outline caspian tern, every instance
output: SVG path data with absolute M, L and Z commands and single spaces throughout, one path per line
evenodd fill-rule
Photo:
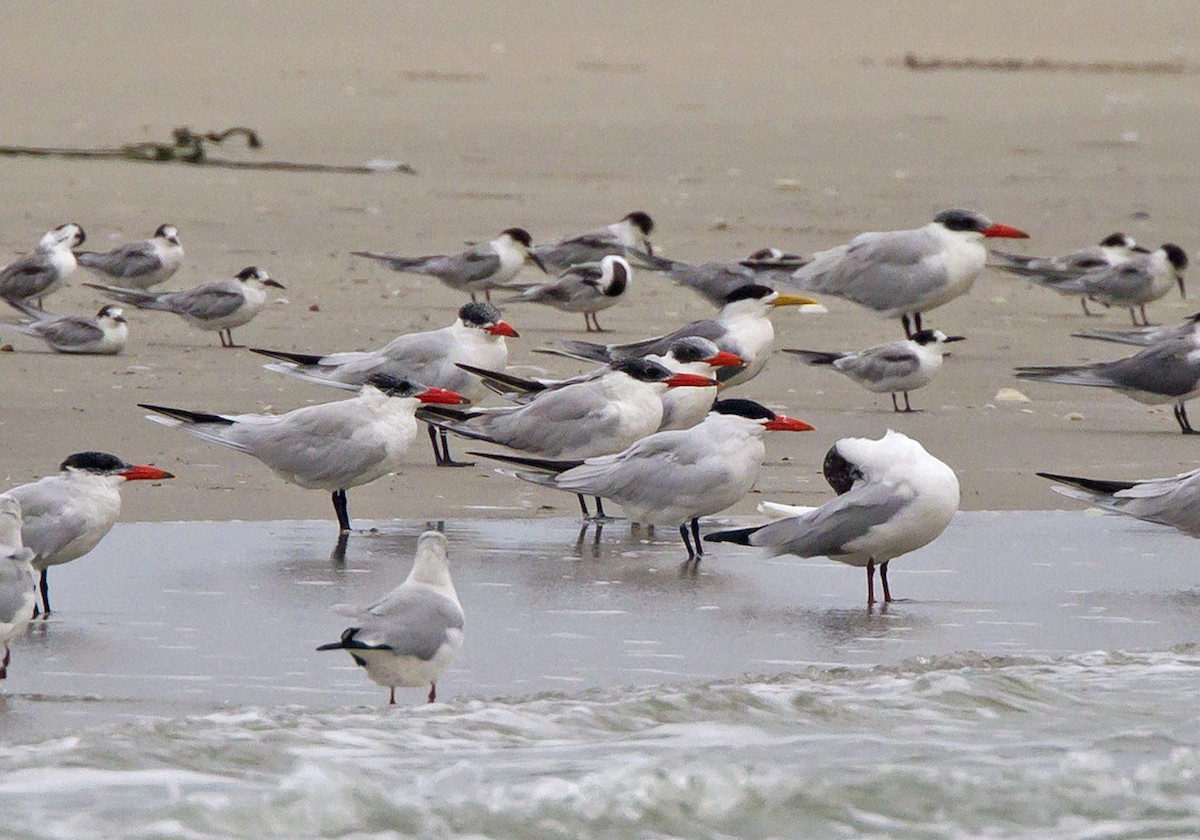
M 1126 260 L 1117 264 L 1094 268 L 1075 277 L 1053 282 L 1055 290 L 1065 294 L 1079 295 L 1104 305 L 1128 308 L 1134 326 L 1150 326 L 1145 310 L 1145 305 L 1162 297 L 1177 287 L 1182 298 L 1186 298 L 1184 272 L 1188 264 L 1188 259 L 1183 249 L 1172 243 L 1166 243 L 1153 252 L 1136 251 Z M 1137 316 L 1140 311 L 1140 323 Z
M 71 455 L 61 463 L 59 473 L 5 491 L 20 503 L 22 515 L 22 536 L 25 546 L 34 551 L 33 568 L 39 571 L 42 606 L 46 615 L 51 612 L 48 592 L 47 571 L 49 567 L 67 563 L 85 555 L 92 550 L 111 529 L 119 517 L 121 504 L 119 489 L 125 482 L 143 480 L 157 481 L 174 478 L 172 474 L 152 466 L 128 464 L 116 456 L 100 452 L 84 452 Z
M 681 286 L 691 289 L 718 308 L 722 307 L 730 294 L 741 287 L 755 284 L 773 287 L 781 283 L 786 283 L 796 269 L 806 264 L 808 260 L 798 255 L 786 253 L 776 248 L 765 248 L 754 252 L 742 260 L 730 263 L 713 262 L 695 265 L 635 251 L 630 254 L 646 269 L 664 274 Z
M 922 314 L 965 294 L 986 265 L 988 253 L 982 238 L 1028 238 L 1027 234 L 1011 226 L 995 223 L 976 211 L 955 209 L 939 212 L 929 224 L 914 230 L 862 233 L 847 244 L 814 254 L 812 261 L 795 272 L 790 282 L 803 290 L 840 297 L 870 309 L 882 317 L 900 317 L 907 337 L 922 329 Z
M 725 367 L 717 374 L 723 385 L 730 386 L 747 381 L 760 372 L 770 355 L 774 338 L 774 328 L 768 316 L 774 308 L 789 305 L 814 305 L 818 302 L 808 297 L 781 294 L 765 286 L 750 285 L 741 287 L 730 294 L 716 318 L 693 322 L 669 334 L 622 345 L 605 345 L 573 340 L 559 340 L 534 351 L 562 355 L 587 361 L 599 362 L 666 354 L 673 343 L 680 338 L 698 336 L 712 341 L 722 350 L 738 356 L 746 363 L 740 368 Z
M 1113 361 L 1074 366 L 1039 366 L 1018 368 L 1014 373 L 1019 379 L 1060 384 L 1099 387 L 1117 391 L 1140 403 L 1151 405 L 1173 403 L 1174 416 L 1184 434 L 1198 433 L 1192 427 L 1186 413 L 1185 402 L 1200 394 L 1200 323 L 1186 333 L 1165 339 L 1132 356 Z
M 542 303 L 566 312 L 583 312 L 586 331 L 604 332 L 597 320 L 596 313 L 612 307 L 624 296 L 632 276 L 632 271 L 628 262 L 623 256 L 607 255 L 598 263 L 581 263 L 564 270 L 557 279 L 525 288 L 519 295 L 509 299 L 509 302 L 531 302 Z
M 546 268 L 540 257 L 532 251 L 532 240 L 528 232 L 520 228 L 509 228 L 492 240 L 474 245 L 460 254 L 423 256 L 413 258 L 390 254 L 366 251 L 352 251 L 353 255 L 380 261 L 393 271 L 435 276 L 451 289 L 469 293 L 473 302 L 478 292 L 482 292 L 490 302 L 490 289 L 506 284 L 516 276 L 527 262 L 532 262 L 545 273 Z
M 0 645 L 3 649 L 3 654 L 0 658 L 0 679 L 5 679 L 10 661 L 9 643 L 22 633 L 34 615 L 37 599 L 31 562 L 35 552 L 24 547 L 21 535 L 21 505 L 9 494 L 0 494 Z
M 617 454 L 578 460 L 554 460 L 481 453 L 474 454 L 537 471 L 516 470 L 510 473 L 523 480 L 572 493 L 613 500 L 622 506 L 631 521 L 677 525 L 688 554 L 687 563 L 696 564 L 703 555 L 698 518 L 719 512 L 741 500 L 755 484 L 766 452 L 762 437 L 766 431 L 809 431 L 815 428 L 806 423 L 778 414 L 749 399 L 718 400 L 703 422 L 689 429 L 658 432 L 640 440 Z
M 519 337 L 518 332 L 502 319 L 500 310 L 489 303 L 477 302 L 463 305 L 454 324 L 441 329 L 398 336 L 379 350 L 366 352 L 341 352 L 324 355 L 304 354 L 250 347 L 253 352 L 283 361 L 265 365 L 266 369 L 313 382 L 347 388 L 359 388 L 370 376 L 379 374 L 457 392 L 477 401 L 487 393 L 479 379 L 460 369 L 459 364 L 502 370 L 508 363 L 509 352 L 505 338 Z M 445 433 L 441 435 L 441 448 L 434 427 L 430 425 L 429 432 L 437 466 L 468 466 L 451 458 Z
M 426 531 L 419 538 L 413 567 L 406 579 L 381 600 L 366 608 L 336 607 L 338 612 L 354 619 L 357 624 L 346 629 L 338 642 L 322 645 L 317 650 L 345 650 L 376 684 L 390 688 L 389 703 L 394 706 L 396 686 L 414 687 L 429 684 L 428 703 L 436 702 L 436 681 L 451 663 L 463 645 L 464 614 L 449 572 L 446 536 L 436 531 Z
M 157 228 L 151 239 L 129 242 L 106 252 L 76 251 L 78 264 L 105 280 L 111 281 L 117 286 L 144 290 L 164 282 L 174 275 L 183 263 L 184 255 L 177 228 L 173 225 L 163 224 Z
M 417 431 L 414 413 L 419 404 L 463 404 L 467 398 L 446 389 L 418 387 L 406 381 L 376 374 L 364 384 L 358 396 L 346 400 L 303 407 L 280 415 L 245 414 L 235 415 L 214 414 L 140 403 L 140 407 L 157 413 L 146 418 L 169 427 L 178 428 L 198 438 L 229 447 L 257 458 L 285 481 L 307 489 L 319 489 L 330 492 L 341 533 L 351 531 L 345 490 L 377 480 L 395 470 Z
M 1200 538 L 1200 470 L 1193 470 L 1172 477 L 1126 481 L 1092 479 L 1038 471 L 1038 476 L 1067 485 L 1052 487 L 1054 491 L 1066 496 L 1084 501 L 1104 509 L 1147 521 L 1171 526 L 1189 536 Z
M 1099 244 L 1056 257 L 1048 258 L 1033 257 L 989 249 L 990 266 L 1025 278 L 1034 284 L 1068 296 L 1078 296 L 1075 292 L 1061 289 L 1057 284 L 1063 280 L 1073 278 L 1089 270 L 1120 264 L 1130 258 L 1137 244 L 1132 237 L 1122 232 L 1116 232 L 1102 239 Z M 1091 316 L 1086 296 L 1079 296 L 1085 315 Z
M 0 298 L 10 301 L 24 302 L 36 299 L 40 309 L 44 298 L 58 289 L 78 265 L 73 249 L 86 241 L 86 235 L 80 225 L 69 223 L 54 228 L 43 235 L 34 251 L 0 269 Z
M 590 231 L 562 239 L 558 242 L 539 245 L 533 251 L 549 266 L 560 271 L 582 263 L 594 263 L 609 255 L 627 256 L 630 249 L 637 249 L 653 255 L 653 248 L 650 238 L 655 226 L 651 217 L 643 211 L 634 211 L 627 214 L 615 223 Z
M 55 352 L 67 354 L 115 355 L 124 351 L 128 335 L 128 325 L 121 308 L 114 305 L 103 306 L 95 317 L 75 316 L 57 316 L 34 308 L 23 302 L 9 301 L 10 305 L 22 312 L 26 320 L 20 324 L 0 323 L 0 329 L 9 328 L 42 340 Z
M 114 286 L 86 283 L 82 285 L 101 291 L 105 296 L 140 309 L 171 312 L 180 316 L 190 325 L 199 330 L 218 332 L 222 347 L 239 347 L 232 339 L 232 329 L 247 324 L 262 311 L 267 301 L 266 287 L 284 289 L 283 285 L 270 278 L 265 270 L 251 266 L 240 271 L 234 278 L 209 282 L 185 291 L 150 292 Z
M 783 351 L 798 356 L 809 365 L 831 367 L 873 393 L 891 393 L 894 412 L 912 412 L 908 392 L 929 385 L 942 366 L 945 343 L 963 340 L 963 336 L 947 336 L 939 330 L 920 330 L 910 339 L 877 345 L 860 351 L 844 353 L 789 349 Z M 896 393 L 904 393 L 904 409 L 899 408 Z
M 767 547 L 773 555 L 792 554 L 802 557 L 824 556 L 849 565 L 867 568 L 868 606 L 875 604 L 874 571 L 879 566 L 885 602 L 892 601 L 887 574 L 890 560 L 929 544 L 946 529 L 958 509 L 960 498 L 959 482 L 952 468 L 928 453 L 917 441 L 890 429 L 881 439 L 849 438 L 839 440 L 828 452 L 823 466 L 826 479 L 839 495 L 818 508 L 803 509 L 796 515 L 762 526 L 708 534 L 704 540 Z

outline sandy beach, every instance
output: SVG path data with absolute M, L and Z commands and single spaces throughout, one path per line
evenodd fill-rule
M 1196 73 L 910 71 L 900 61 L 906 53 L 953 58 L 1044 57 L 1065 62 L 1199 60 L 1200 19 L 1190 2 L 1012 3 L 989 7 L 966 3 L 591 4 L 447 5 L 241 3 L 133 3 L 117 9 L 75 1 L 9 8 L 0 105 L 0 143 L 91 148 L 167 138 L 179 124 L 206 131 L 244 124 L 262 133 L 264 150 L 225 152 L 232 158 L 359 164 L 375 158 L 408 162 L 419 174 L 326 175 L 0 157 L 6 211 L 0 218 L 0 261 L 30 249 L 44 230 L 70 220 L 85 227 L 92 248 L 147 235 L 163 221 L 178 225 L 189 260 L 168 286 L 179 289 L 259 264 L 288 287 L 258 319 L 234 335 L 250 345 L 305 351 L 370 349 L 403 332 L 447 325 L 463 299 L 434 280 L 392 273 L 348 255 L 355 248 L 434 254 L 520 224 L 542 242 L 644 209 L 656 218 L 656 249 L 679 260 L 732 259 L 769 244 L 805 253 L 839 244 L 860 231 L 918 227 L 944 207 L 972 207 L 1030 232 L 1027 253 L 1058 254 L 1122 229 L 1151 247 L 1168 240 L 1200 250 L 1195 155 L 1200 106 Z M 968 295 L 933 313 L 931 325 L 966 336 L 934 385 L 912 395 L 920 414 L 893 415 L 889 399 L 776 355 L 763 374 L 737 391 L 816 424 L 818 432 L 773 440 L 759 490 L 730 513 L 749 514 L 762 497 L 800 503 L 825 497 L 820 461 L 837 438 L 904 430 L 957 470 L 966 510 L 1070 507 L 1032 474 L 1038 469 L 1122 477 L 1165 475 L 1195 466 L 1195 443 L 1179 434 L 1168 406 L 1152 408 L 1097 390 L 1017 382 L 1012 367 L 1118 358 L 1124 349 L 1067 337 L 1082 326 L 1128 326 L 1124 310 L 1085 321 L 1077 304 L 988 270 Z M 3 335 L 17 352 L 1 354 L 0 481 L 7 487 L 50 472 L 71 452 L 98 448 L 177 472 L 177 481 L 124 493 L 126 520 L 316 519 L 331 516 L 327 496 L 286 485 L 256 461 L 143 421 L 138 401 L 225 412 L 281 411 L 340 395 L 263 371 L 260 358 L 158 313 L 134 313 L 125 356 L 81 358 L 54 355 L 24 336 Z M 575 501 L 495 475 L 489 468 L 437 470 L 422 435 L 402 473 L 350 492 L 351 515 L 368 519 L 506 516 L 512 507 L 567 516 Z M 636 275 L 630 300 L 602 317 L 613 342 L 655 335 L 712 312 L 706 303 L 658 276 Z M 833 299 L 826 315 L 780 312 L 776 347 L 855 349 L 900 337 L 900 326 Z M 529 351 L 554 336 L 582 337 L 581 318 L 541 307 L 514 304 L 504 315 L 521 332 L 511 362 L 568 374 L 580 366 Z M 47 305 L 56 312 L 93 312 L 100 304 L 80 271 Z M 1156 322 L 1175 322 L 1198 307 L 1173 295 L 1149 307 Z M 1029 403 L 995 402 L 998 389 L 1019 386 Z

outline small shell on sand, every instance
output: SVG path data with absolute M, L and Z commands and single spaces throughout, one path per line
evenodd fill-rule
M 997 391 L 992 400 L 997 403 L 1029 403 L 1033 401 L 1023 393 L 1013 388 L 1006 387 Z

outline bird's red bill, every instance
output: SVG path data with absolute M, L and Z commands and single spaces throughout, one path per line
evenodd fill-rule
M 429 389 L 417 395 L 417 399 L 423 403 L 456 405 L 469 403 L 471 401 L 466 397 L 452 390 L 437 388 L 429 388 Z
M 171 479 L 175 477 L 173 474 L 152 466 L 146 465 L 133 465 L 119 473 L 128 481 L 145 480 L 156 480 Z
M 1005 224 L 995 223 L 982 231 L 983 236 L 991 238 L 1006 238 L 1023 239 L 1030 238 L 1028 234 L 1016 228 Z
M 768 421 L 765 425 L 765 429 L 776 431 L 792 431 L 796 432 L 809 431 L 815 431 L 815 427 L 803 421 L 782 415 L 776 415 L 776 417 Z
M 683 373 L 676 373 L 665 381 L 668 387 L 706 387 L 719 385 L 717 380 L 695 374 Z
M 513 327 L 504 321 L 500 321 L 493 325 L 485 327 L 485 331 L 493 335 L 517 338 L 519 334 Z
M 725 351 L 721 351 L 704 361 L 712 367 L 735 366 L 741 366 L 745 364 L 744 360 L 739 356 L 733 353 Z

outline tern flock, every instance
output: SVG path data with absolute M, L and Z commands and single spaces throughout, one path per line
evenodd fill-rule
M 963 339 L 925 326 L 928 312 L 966 293 L 987 265 L 1063 295 L 1109 307 L 1128 308 L 1136 330 L 1084 330 L 1079 336 L 1141 347 L 1129 358 L 1089 365 L 1019 368 L 1018 378 L 1112 389 L 1145 403 L 1173 403 L 1181 430 L 1193 433 L 1184 405 L 1200 392 L 1200 315 L 1171 328 L 1150 326 L 1144 307 L 1176 288 L 1183 294 L 1187 255 L 1172 242 L 1150 251 L 1120 232 L 1070 254 L 1045 259 L 986 248 L 985 239 L 1027 239 L 1025 232 L 970 210 L 951 209 L 913 230 L 867 233 L 809 258 L 768 247 L 737 261 L 692 265 L 654 253 L 654 221 L 642 210 L 586 233 L 539 245 L 519 226 L 458 253 L 414 257 L 365 250 L 351 252 L 394 271 L 438 277 L 453 293 L 470 295 L 449 327 L 399 336 L 377 350 L 319 352 L 256 348 L 273 372 L 356 392 L 354 396 L 275 415 L 221 413 L 145 403 L 148 419 L 255 457 L 286 482 L 331 493 L 343 551 L 351 526 L 346 491 L 394 472 L 424 421 L 438 467 L 473 466 L 450 456 L 449 435 L 503 447 L 506 451 L 471 451 L 514 478 L 576 495 L 585 520 L 606 520 L 603 501 L 618 503 L 631 523 L 676 527 L 688 555 L 681 570 L 695 575 L 707 542 L 761 546 L 772 553 L 827 558 L 867 569 L 867 606 L 875 604 L 875 571 L 889 603 L 888 562 L 936 539 L 959 509 L 960 487 L 954 471 L 908 436 L 889 429 L 880 439 L 842 438 L 828 451 L 822 470 L 835 495 L 819 507 L 801 508 L 767 502 L 759 507 L 773 522 L 701 535 L 700 519 L 728 509 L 751 492 L 764 462 L 766 431 L 811 431 L 812 426 L 724 390 L 752 381 L 772 354 L 776 337 L 769 315 L 777 306 L 819 307 L 816 296 L 842 298 L 902 324 L 906 338 L 856 351 L 785 350 L 808 365 L 829 367 L 872 393 L 890 394 L 895 412 L 912 412 L 909 392 L 930 385 L 943 364 L 945 344 Z M 64 224 L 43 235 L 33 252 L 0 269 L 0 295 L 20 317 L 0 326 L 40 340 L 58 354 L 119 354 L 125 348 L 130 326 L 121 307 L 107 304 L 94 316 L 49 314 L 44 303 L 79 265 L 103 282 L 83 284 L 121 305 L 176 314 L 197 329 L 217 333 L 222 347 L 236 347 L 232 332 L 260 315 L 276 282 L 258 266 L 182 291 L 153 291 L 179 271 L 185 258 L 177 227 L 161 224 L 152 237 L 101 253 L 78 250 L 87 237 L 79 224 Z M 117 521 L 125 481 L 173 479 L 170 473 L 96 451 L 66 457 L 57 473 L 0 493 L 0 678 L 10 662 L 8 644 L 37 613 L 50 614 L 47 568 L 87 555 Z M 337 607 L 355 623 L 323 650 L 344 649 L 395 702 L 395 687 L 429 685 L 433 703 L 438 679 L 463 644 L 464 614 L 450 577 L 445 536 L 431 531 L 421 535 L 409 578 L 371 607 Z M 617 345 L 559 338 L 536 350 L 592 364 L 588 371 L 559 381 L 510 373 L 507 339 L 519 336 L 492 302 L 492 290 L 511 293 L 502 304 L 538 303 L 584 316 L 586 332 L 603 332 L 596 314 L 622 303 L 636 271 L 661 274 L 716 305 L 718 313 L 663 335 Z M 1063 494 L 1200 537 L 1200 480 L 1198 471 L 1164 479 L 1114 481 L 1043 473 Z M 527 265 L 558 276 L 534 284 L 512 282 Z M 475 405 L 495 393 L 506 405 Z

